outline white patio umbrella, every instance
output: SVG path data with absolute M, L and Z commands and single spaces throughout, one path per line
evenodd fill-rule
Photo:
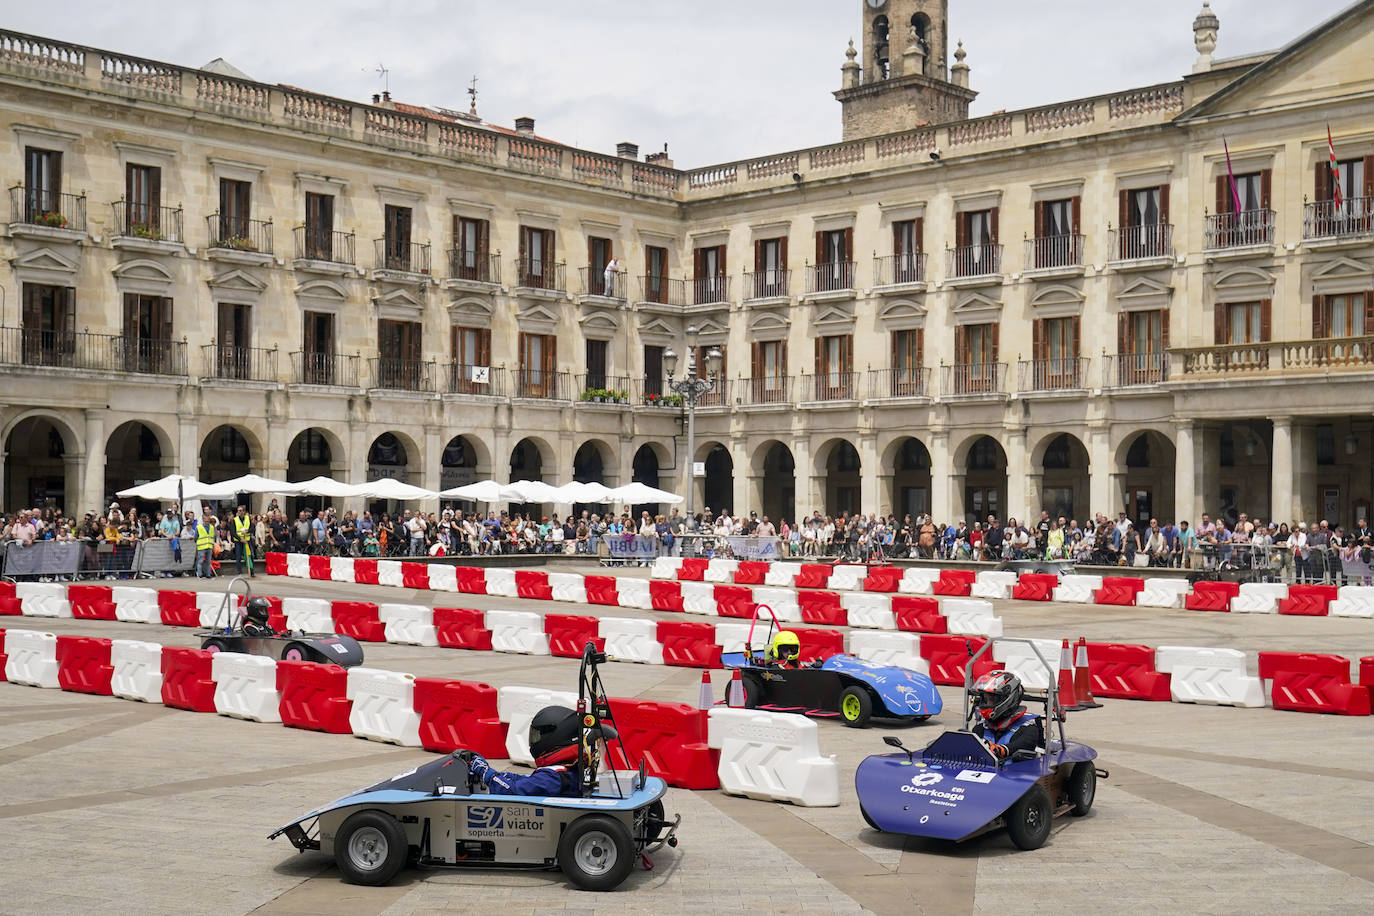
M 319 476 L 306 481 L 293 484 L 296 488 L 295 495 L 319 496 L 333 498 L 346 498 L 361 495 L 358 487 L 340 482 L 329 477 Z
M 356 486 L 357 495 L 372 499 L 384 499 L 405 502 L 433 499 L 438 495 L 433 491 L 404 483 L 393 478 L 382 478 Z
M 613 501 L 612 490 L 599 483 L 593 482 L 586 483 L 578 482 L 572 482 L 556 489 L 560 496 L 555 502 L 562 503 L 579 503 L 592 504 L 607 503 Z
M 235 493 L 254 493 L 284 495 L 295 495 L 301 492 L 299 488 L 303 485 L 264 477 L 254 474 L 249 474 L 213 485 L 217 487 L 232 487 Z
M 510 483 L 508 490 L 514 494 L 513 498 L 525 503 L 558 503 L 564 501 L 561 497 L 559 490 L 549 485 L 539 481 L 519 481 Z
M 664 503 L 671 504 L 677 504 L 685 501 L 684 497 L 637 482 L 615 488 L 610 491 L 610 498 L 615 501 L 631 504 Z
M 497 503 L 513 499 L 520 499 L 519 494 L 512 491 L 510 487 L 493 480 L 485 480 L 439 492 L 439 496 L 445 498 L 464 500 L 483 503 Z
M 233 498 L 239 491 L 233 489 L 224 484 L 206 484 L 191 476 L 173 474 L 160 479 L 120 491 L 116 495 L 122 498 L 135 498 L 161 502 L 181 500 L 217 500 Z

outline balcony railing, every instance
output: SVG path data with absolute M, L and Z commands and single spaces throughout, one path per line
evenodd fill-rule
M 1137 354 L 1121 354 L 1108 357 L 1105 367 L 1103 383 L 1105 387 L 1122 387 L 1160 384 L 1168 380 L 1170 364 L 1168 352 L 1152 352 Z
M 206 218 L 210 236 L 210 247 L 269 255 L 273 254 L 272 220 L 254 220 L 215 213 Z
M 1076 234 L 1068 234 L 1029 239 L 1025 241 L 1025 270 L 1040 270 L 1083 266 L 1084 236 Z
M 354 388 L 358 387 L 358 365 L 361 358 L 357 355 L 347 355 L 328 352 L 314 352 L 298 351 L 291 354 L 293 383 L 298 384 L 347 387 Z
M 1283 369 L 1321 369 L 1345 367 L 1366 367 L 1374 364 L 1374 336 L 1331 338 L 1306 341 L 1287 342 L 1283 344 L 1282 361 Z
M 926 367 L 900 367 L 900 368 L 869 371 L 870 381 L 869 395 L 875 398 L 909 398 L 930 396 L 930 369 Z
M 715 389 L 699 397 L 696 405 L 700 408 L 711 408 L 728 406 L 733 403 L 730 399 L 732 380 L 718 377 L 715 382 Z
M 629 377 L 607 375 L 603 373 L 586 373 L 574 377 L 576 395 L 579 401 L 592 402 L 617 403 L 633 404 L 636 399 L 633 382 Z
M 807 294 L 847 291 L 855 289 L 855 261 L 836 261 L 807 266 Z
M 85 232 L 86 224 L 86 199 L 84 195 L 63 194 L 40 188 L 27 188 L 21 184 L 10 188 L 12 211 L 11 221 L 15 223 Z
M 687 301 L 687 281 L 680 279 L 673 279 L 659 275 L 643 275 L 639 277 L 640 289 L 640 302 L 678 306 L 684 306 Z
M 635 402 L 651 406 L 669 406 L 663 400 L 673 393 L 663 377 L 641 377 L 633 380 L 633 394 Z M 678 407 L 681 403 L 680 396 L 672 400 Z
M 971 364 L 953 364 L 945 367 L 945 391 L 954 395 L 983 394 L 998 394 L 1005 393 L 1006 363 L 973 363 Z
M 369 359 L 373 389 L 415 392 L 435 392 L 434 363 L 420 360 L 389 357 L 377 357 Z
M 744 272 L 744 293 L 746 301 L 776 298 L 784 298 L 790 296 L 790 270 L 786 269 L 774 268 Z
M 248 381 L 273 382 L 277 380 L 277 349 L 270 349 L 228 346 L 211 344 L 202 346 L 203 376 L 220 379 Z
M 1000 275 L 1002 271 L 1003 246 L 999 244 L 986 243 L 959 247 L 947 250 L 948 262 L 947 275 L 954 278 L 963 278 Z
M 159 375 L 183 376 L 187 374 L 185 342 L 169 340 L 26 328 L 0 328 L 0 363 L 17 366 L 66 368 L 82 370 Z
M 1270 344 L 1266 342 L 1256 342 L 1187 349 L 1176 351 L 1182 359 L 1182 375 L 1205 375 L 1243 373 L 1267 370 L 1270 366 Z
M 301 259 L 345 265 L 356 265 L 356 233 L 316 228 L 302 225 L 294 228 L 293 232 L 295 244 L 296 258 Z
M 905 254 L 874 257 L 874 270 L 875 284 L 879 286 L 890 286 L 917 283 L 926 281 L 926 252 L 914 252 Z
M 375 269 L 422 275 L 431 274 L 431 248 L 429 244 L 413 243 L 401 243 L 384 238 L 374 240 L 375 250 Z
M 1339 204 L 1333 201 L 1321 201 L 1304 204 L 1304 239 L 1344 238 L 1368 235 L 1374 231 L 1374 197 L 1361 197 L 1346 199 Z
M 788 376 L 774 375 L 738 380 L 735 390 L 735 397 L 745 404 L 753 406 L 762 405 L 788 405 L 793 403 L 792 392 L 793 379 Z
M 803 399 L 818 402 L 855 399 L 858 395 L 858 382 L 860 374 L 852 371 L 833 371 L 802 377 L 803 391 Z
M 155 206 L 121 200 L 112 203 L 116 232 L 121 237 L 178 243 L 183 242 L 183 209 Z
M 1019 388 L 1023 391 L 1050 391 L 1083 388 L 1087 377 L 1089 358 L 1077 357 L 1060 357 L 1026 361 L 1021 361 L 1019 365 Z
M 1223 213 L 1206 216 L 1205 243 L 1207 250 L 1219 250 L 1255 246 L 1264 246 L 1273 244 L 1275 221 L 1275 213 L 1271 210 L 1246 210 L 1240 213 Z
M 546 259 L 519 258 L 516 263 L 517 285 L 523 288 L 566 292 L 565 273 L 565 264 Z
M 471 250 L 449 249 L 449 275 L 451 279 L 482 283 L 499 284 L 501 280 L 499 255 L 484 254 Z
M 514 397 L 519 398 L 564 401 L 572 400 L 569 395 L 570 380 L 566 372 L 519 368 L 514 370 L 515 384 Z
M 1152 224 L 1122 227 L 1111 232 L 1112 238 L 1109 244 L 1109 249 L 1115 256 L 1114 260 L 1125 261 L 1172 257 L 1172 224 Z
M 694 278 L 691 282 L 691 298 L 690 303 L 696 305 L 710 305 L 728 303 L 730 299 L 730 278 L 722 273 L 717 275 Z
M 604 268 L 596 268 L 588 266 L 579 269 L 583 289 L 586 295 L 621 300 L 627 299 L 627 292 L 625 287 L 627 280 L 624 272 L 617 272 L 612 275 L 608 284 Z
M 480 366 L 449 362 L 446 367 L 446 392 L 452 394 L 462 394 L 480 396 L 505 397 L 504 371 L 501 367 Z

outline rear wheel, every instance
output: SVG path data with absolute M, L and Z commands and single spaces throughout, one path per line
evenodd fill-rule
M 350 883 L 371 886 L 383 885 L 391 881 L 405 864 L 408 848 L 405 832 L 399 823 L 392 817 L 379 811 L 369 810 L 354 813 L 345 820 L 335 840 L 335 856 L 338 867 L 345 880 Z
M 1009 835 L 1015 845 L 1024 850 L 1032 850 L 1042 847 L 1050 835 L 1052 816 L 1051 800 L 1045 788 L 1037 782 L 1025 795 L 1009 808 L 1005 816 Z
M 850 686 L 842 693 L 839 705 L 839 711 L 844 722 L 851 727 L 865 727 L 871 718 L 873 710 L 872 698 L 864 687 Z
M 1072 815 L 1079 817 L 1089 814 L 1095 799 L 1096 771 L 1091 761 L 1075 764 L 1066 784 L 1069 801 L 1073 804 Z
M 753 709 L 758 707 L 761 699 L 762 688 L 760 683 L 756 679 L 748 677 L 742 677 L 741 682 L 743 684 L 744 702 L 745 708 Z
M 305 646 L 296 642 L 288 643 L 281 655 L 282 660 L 291 661 L 310 661 L 309 654 Z
M 642 843 L 648 844 L 656 842 L 666 828 L 665 822 L 665 809 L 661 799 L 653 802 L 646 808 L 643 830 Z
M 202 645 L 202 650 L 214 653 L 230 651 L 228 644 L 223 639 L 211 638 L 205 641 Z
M 603 815 L 585 815 L 572 823 L 565 831 L 558 844 L 557 859 L 560 868 L 576 887 L 584 890 L 601 891 L 612 890 L 623 882 L 633 867 L 635 858 L 634 842 L 627 828 L 617 819 Z

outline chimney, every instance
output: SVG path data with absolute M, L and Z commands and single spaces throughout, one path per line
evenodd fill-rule
M 644 162 L 666 168 L 674 168 L 674 162 L 669 158 L 668 147 L 666 143 L 662 152 L 658 152 L 646 154 Z
M 617 144 L 617 156 L 625 159 L 637 160 L 639 156 L 639 149 L 638 145 L 630 142 L 621 142 Z
M 534 132 L 535 122 L 533 118 L 527 117 L 519 117 L 515 119 L 515 128 L 518 133 L 527 136 L 533 136 Z
M 375 105 L 379 105 L 381 101 L 381 95 L 375 92 L 372 96 L 372 103 Z
M 382 98 L 384 102 L 390 102 L 391 98 L 388 90 L 382 93 Z

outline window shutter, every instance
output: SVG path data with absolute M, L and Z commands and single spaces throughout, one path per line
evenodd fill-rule
M 1214 307 L 1214 344 L 1219 346 L 1227 344 L 1229 340 L 1227 325 L 1228 307 L 1225 303 L 1216 303 Z
M 1263 299 L 1260 304 L 1261 308 L 1260 331 L 1260 341 L 1267 342 L 1271 339 L 1271 323 L 1272 299 Z
M 845 249 L 844 260 L 847 262 L 853 262 L 853 227 L 844 229 L 844 251 Z
M 1034 319 L 1032 324 L 1033 338 L 1032 344 L 1033 360 L 1041 360 L 1045 359 L 1045 323 L 1043 319 Z
M 598 240 L 592 237 L 587 237 L 587 263 L 589 267 L 589 273 L 593 272 L 598 269 L 596 253 Z M 588 277 L 593 283 L 595 278 Z
M 555 234 L 553 230 L 542 230 L 543 240 L 543 253 L 544 263 L 551 265 L 556 262 L 554 252 L 555 238 Z
M 989 240 L 991 244 L 997 244 L 1000 238 L 999 229 L 999 207 L 992 207 L 990 211 L 989 223 L 990 227 L 990 236 Z
M 1261 194 L 1261 207 L 1264 209 L 1272 209 L 1272 169 L 1264 169 L 1260 171 Z
M 1165 184 L 1160 186 L 1159 190 L 1160 204 L 1160 224 L 1165 225 L 1169 224 L 1170 200 L 1170 184 Z
M 557 338 L 553 335 L 548 335 L 544 337 L 543 348 L 543 363 L 542 368 L 545 373 L 551 374 L 555 372 L 557 368 Z
M 477 220 L 476 225 L 477 234 L 476 247 L 478 256 L 484 263 L 489 254 L 489 233 L 490 225 L 488 220 Z M 479 270 L 484 269 L 485 263 L 479 265 Z M 486 276 L 486 273 L 479 273 L 479 276 Z
M 1119 356 L 1133 355 L 1133 351 L 1129 334 L 1129 313 L 1123 312 L 1118 313 L 1118 341 L 1117 352 Z
M 1128 226 L 1130 218 L 1130 192 L 1126 190 L 1122 190 L 1119 194 L 1119 206 L 1118 229 L 1123 229 Z
M 1332 199 L 1331 190 L 1331 174 L 1328 159 L 1323 156 L 1316 161 L 1314 191 L 1316 202 L 1324 202 Z
M 727 249 L 727 245 L 721 245 L 716 248 L 718 253 L 717 260 L 717 272 L 716 276 L 723 277 L 727 275 L 726 257 Z
M 1374 197 L 1374 156 L 1365 156 L 1363 159 L 1363 173 L 1364 181 L 1363 196 L 1367 198 Z
M 922 217 L 915 219 L 914 234 L 914 244 L 916 252 L 924 252 L 924 219 Z
M 217 311 L 217 344 L 222 348 L 235 347 L 233 314 L 234 306 L 224 303 L 219 303 Z
M 892 253 L 895 257 L 904 254 L 902 243 L 902 227 L 907 224 L 904 222 L 894 222 L 892 226 L 892 234 L 893 246 Z
M 918 329 L 914 332 L 915 336 L 914 346 L 916 351 L 913 354 L 912 365 L 918 367 L 924 364 L 924 329 Z
M 754 271 L 758 272 L 763 270 L 765 265 L 764 256 L 764 240 L 756 240 L 754 244 Z
M 1364 335 L 1374 335 L 1374 291 L 1366 291 L 1364 294 Z
M 814 371 L 817 376 L 822 376 L 825 374 L 824 361 L 824 338 L 818 337 L 814 339 L 815 349 L 815 362 Z
M 779 239 L 779 268 L 783 270 L 788 270 L 788 237 L 784 236 Z
M 852 372 L 854 368 L 853 351 L 853 335 L 845 335 L 843 339 L 842 354 L 842 363 L 841 370 L 847 373 Z
M 305 354 L 313 354 L 319 352 L 317 333 L 316 313 L 305 312 L 303 323 L 303 350 Z
M 1312 302 L 1312 339 L 1317 340 L 1324 339 L 1329 336 L 1328 315 L 1324 296 L 1314 294 Z
M 904 342 L 903 332 L 890 332 L 890 367 L 895 369 L 902 365 L 899 359 L 899 352 L 900 348 L 899 343 Z
M 150 207 L 153 211 L 149 215 L 150 222 L 156 226 L 160 221 L 161 213 L 157 210 L 160 206 L 160 178 L 161 168 L 148 168 L 149 186 L 148 194 Z
M 1230 191 L 1228 185 L 1228 175 L 1217 175 L 1216 180 L 1216 214 L 1221 215 L 1230 213 L 1232 209 L 1232 201 Z
M 173 300 L 169 297 L 162 297 L 158 301 L 160 308 L 160 321 L 156 329 L 160 336 L 161 341 L 168 342 L 173 340 Z
M 1041 239 L 1046 237 L 1045 216 L 1045 203 L 1042 201 L 1034 201 L 1034 226 L 1033 230 L 1035 239 Z
M 990 362 L 995 363 L 1000 362 L 1000 324 L 995 323 L 990 325 Z
M 785 379 L 788 375 L 787 355 L 788 347 L 786 340 L 779 342 L 779 376 Z
M 955 218 L 955 248 L 961 249 L 967 246 L 967 215 L 963 213 L 956 213 Z
M 1167 307 L 1160 311 L 1161 341 L 1161 346 L 1164 351 L 1169 350 L 1170 334 L 1170 311 Z
M 422 358 L 421 347 L 421 339 L 422 325 L 416 321 L 408 325 L 407 346 L 407 358 L 417 362 Z
M 764 376 L 763 365 L 762 342 L 754 341 L 751 345 L 751 377 L 756 379 Z
M 523 262 L 527 258 L 528 242 L 530 236 L 531 230 L 526 227 L 521 227 L 519 233 L 518 259 Z
M 1071 230 L 1072 234 L 1077 235 L 1081 233 L 1081 196 L 1077 195 L 1071 199 Z
M 1080 354 L 1080 326 L 1081 318 L 1078 316 L 1071 316 L 1070 320 L 1071 338 L 1071 349 L 1069 355 L 1076 360 Z
M 966 326 L 960 325 L 955 327 L 955 346 L 956 360 L 957 364 L 966 365 L 970 362 L 970 355 L 968 345 Z
M 450 362 L 462 364 L 463 360 L 463 356 L 460 346 L 460 328 L 456 325 L 450 325 Z
M 825 239 L 825 232 L 817 232 L 815 237 L 816 251 L 816 259 L 815 263 L 819 265 L 826 262 Z

